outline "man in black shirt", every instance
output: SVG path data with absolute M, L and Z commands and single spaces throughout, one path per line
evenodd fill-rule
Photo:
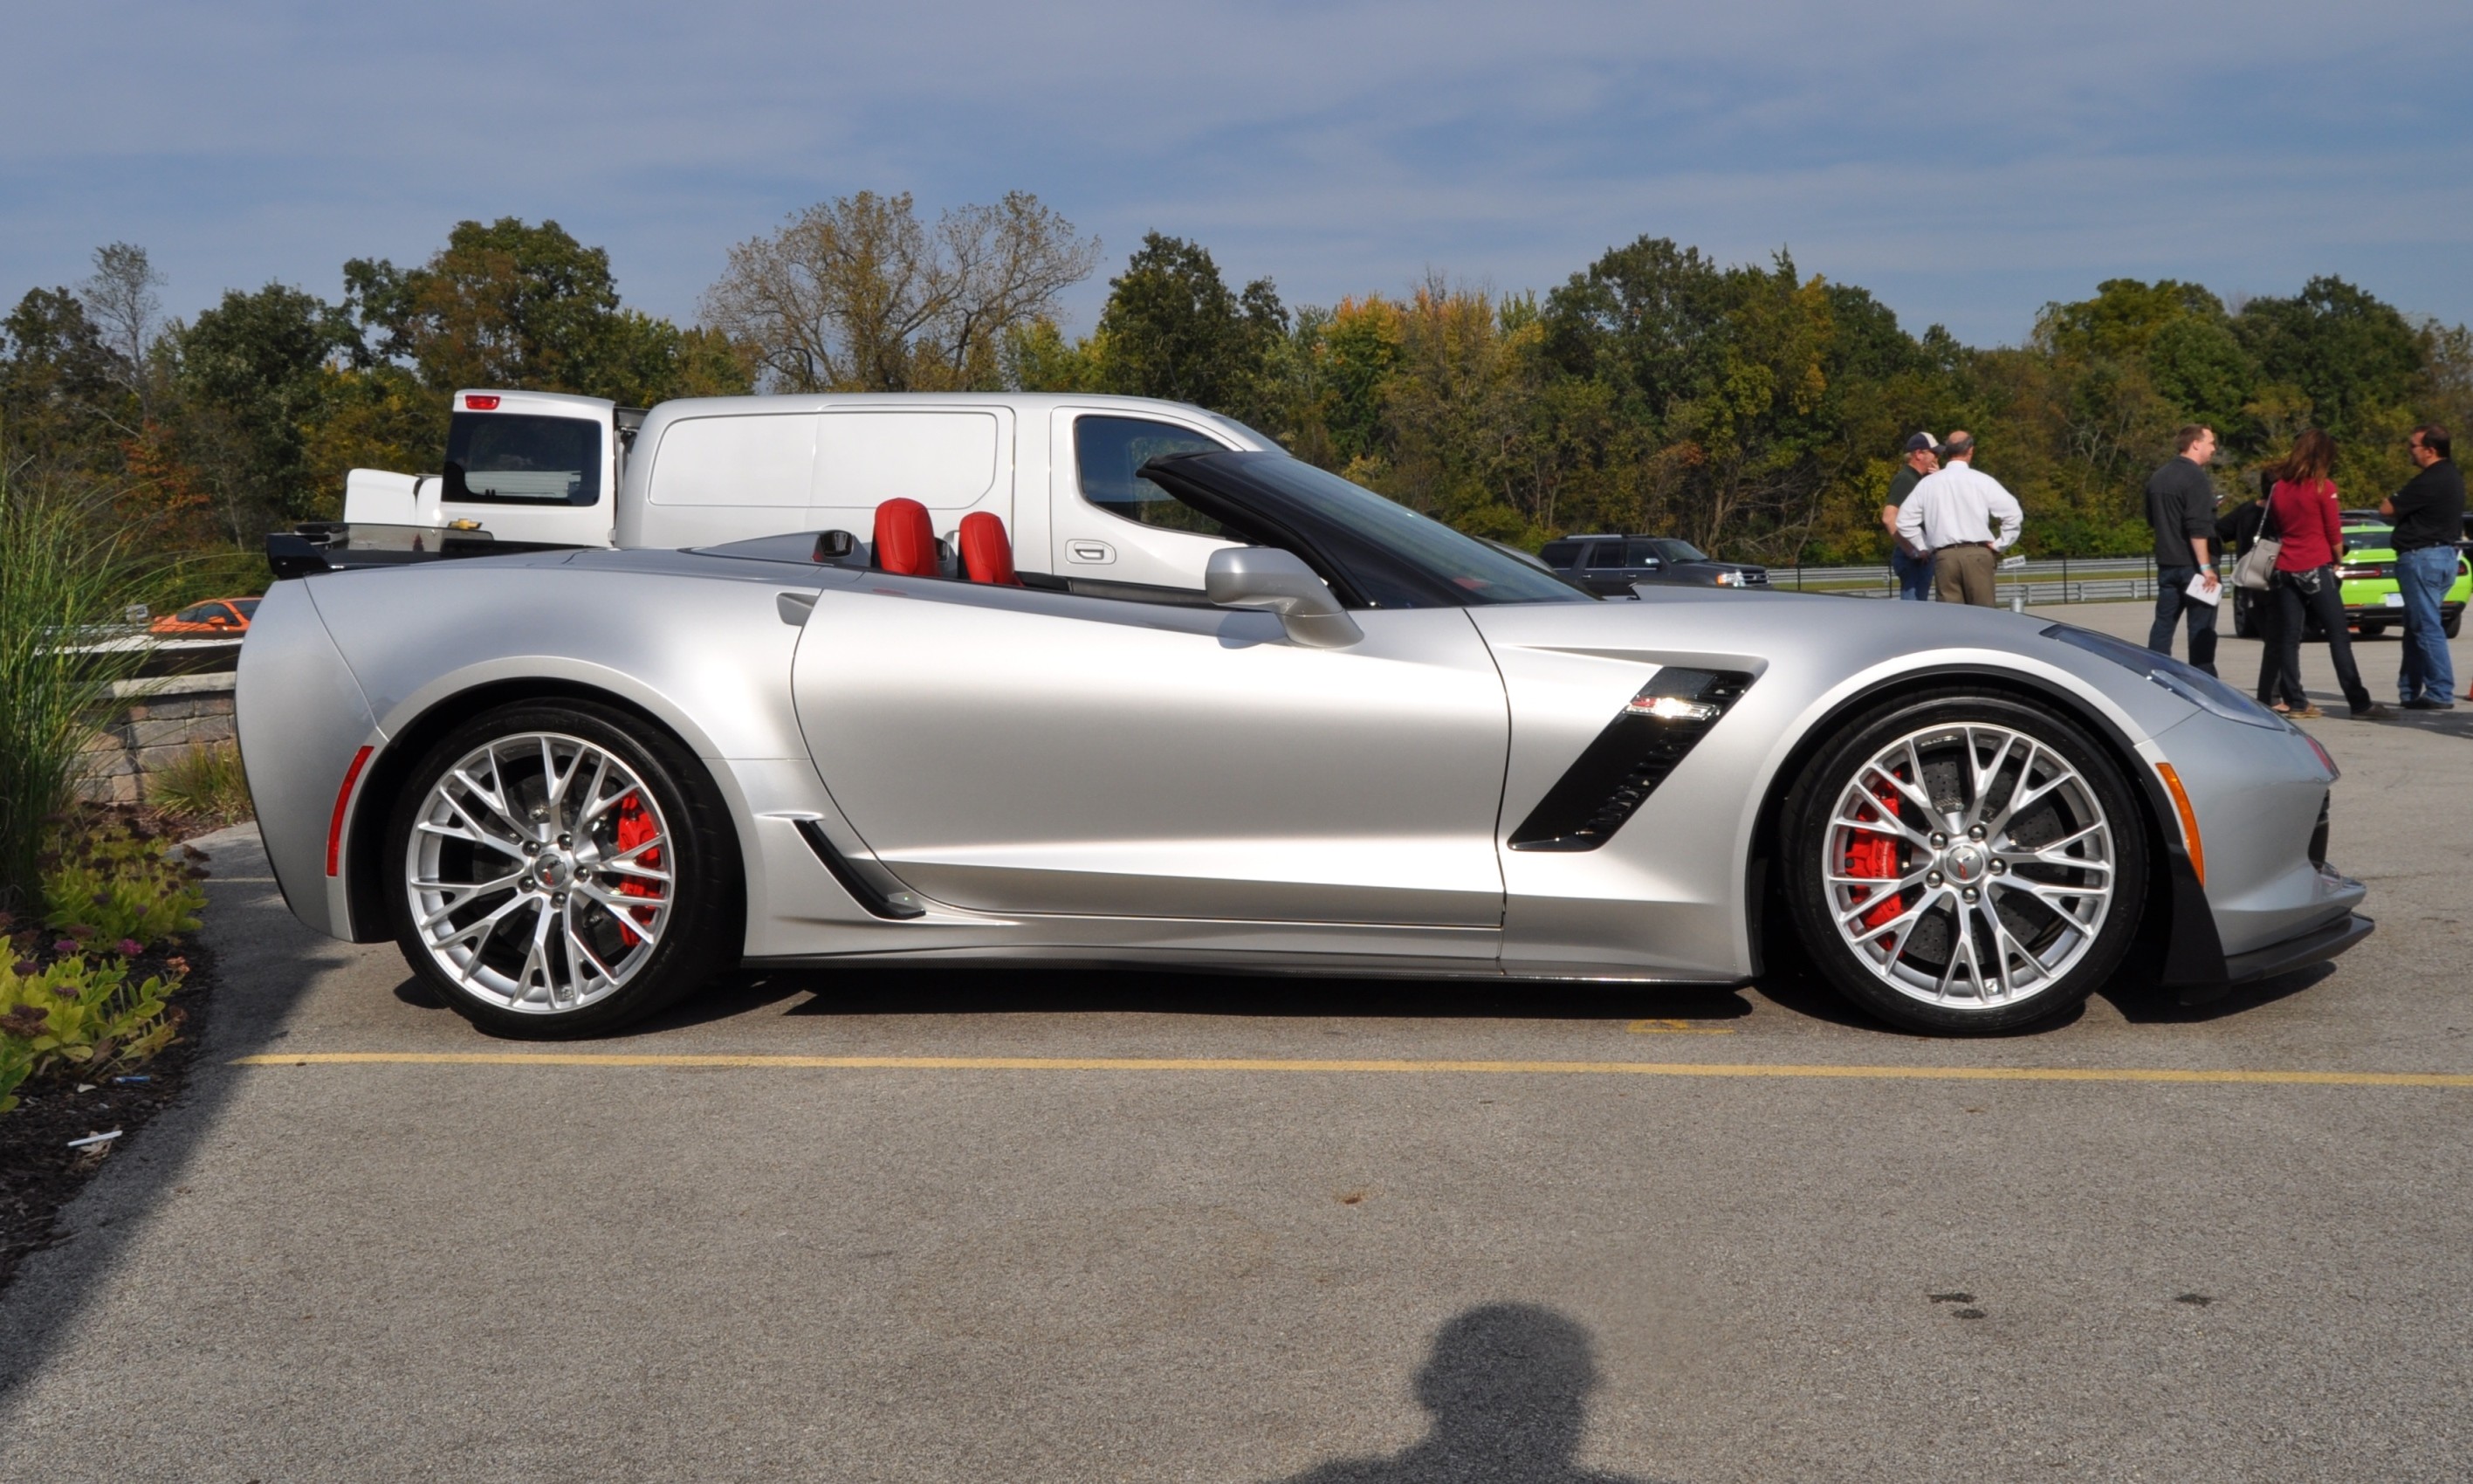
M 2214 430 L 2198 423 L 2181 427 L 2176 435 L 2177 455 L 2150 477 L 2146 486 L 2148 518 L 2154 531 L 2158 582 L 2154 621 L 2150 628 L 2149 649 L 2170 656 L 2175 622 L 2186 612 L 2191 664 L 2210 675 L 2215 675 L 2217 599 L 2222 589 L 2214 562 L 2216 488 L 2205 467 L 2217 448 Z M 2206 599 L 2191 593 L 2192 582 L 2197 581 Z
M 2430 424 L 2415 428 L 2409 437 L 2409 453 L 2421 471 L 2379 509 L 2394 521 L 2395 578 L 2404 602 L 2404 644 L 2399 688 L 2405 709 L 2446 710 L 2455 706 L 2451 658 L 2442 624 L 2441 602 L 2456 579 L 2459 555 L 2456 543 L 2462 539 L 2465 488 L 2461 472 L 2452 461 L 2450 433 L 2444 426 Z
M 1931 599 L 1933 562 L 1931 552 L 1917 550 L 1898 536 L 1897 527 L 1904 501 L 1922 479 L 1939 468 L 1935 439 L 1927 431 L 1912 434 L 1903 446 L 1902 465 L 1892 478 L 1886 503 L 1881 511 L 1882 523 L 1891 542 L 1891 563 L 1904 600 L 1924 601 Z

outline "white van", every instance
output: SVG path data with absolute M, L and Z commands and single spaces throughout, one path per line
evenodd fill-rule
M 688 547 L 801 531 L 841 529 L 869 541 L 876 506 L 898 496 L 919 501 L 948 543 L 966 515 L 988 511 L 1004 522 L 1020 568 L 1101 581 L 1197 588 L 1210 552 L 1230 542 L 1179 525 L 1190 514 L 1134 471 L 1151 456 L 1196 449 L 1277 450 L 1277 444 L 1241 424 L 1190 405 L 1135 397 L 999 394 L 849 394 L 680 399 L 641 412 L 597 398 L 469 389 L 455 395 L 444 474 L 420 477 L 354 469 L 347 482 L 347 526 L 389 528 L 393 544 L 429 553 L 546 546 Z

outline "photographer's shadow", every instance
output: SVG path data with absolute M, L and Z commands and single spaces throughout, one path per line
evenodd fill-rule
M 1574 1460 L 1586 1430 L 1588 1398 L 1598 1382 L 1590 1331 L 1560 1313 L 1537 1305 L 1507 1304 L 1470 1308 L 1445 1324 L 1415 1381 L 1415 1397 L 1432 1420 L 1426 1438 L 1388 1457 L 1334 1460 L 1295 1476 L 1283 1484 L 1653 1484 L 1649 1480 L 1585 1470 Z

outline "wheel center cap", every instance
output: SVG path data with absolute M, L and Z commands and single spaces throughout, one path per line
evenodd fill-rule
M 1971 844 L 1962 844 L 1948 850 L 1943 865 L 1945 874 L 1951 879 L 1962 884 L 1971 884 L 1983 876 L 1986 861 L 1981 847 Z
M 545 850 L 535 859 L 535 876 L 542 888 L 554 890 L 563 889 L 573 880 L 575 870 L 572 859 L 560 852 Z

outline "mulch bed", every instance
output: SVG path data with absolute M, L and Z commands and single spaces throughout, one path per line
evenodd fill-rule
M 181 1093 L 203 1039 L 215 973 L 211 952 L 194 937 L 163 944 L 130 963 L 133 979 L 163 972 L 170 957 L 185 958 L 190 972 L 169 1002 L 182 1017 L 177 1039 L 148 1064 L 89 1079 L 64 1072 L 27 1082 L 18 1089 L 19 1107 L 0 1115 L 0 1292 L 6 1291 L 26 1257 L 60 1240 L 58 1214 L 95 1174 L 143 1137 L 144 1126 Z M 120 1138 L 84 1149 L 69 1148 L 69 1141 L 118 1129 Z M 145 1078 L 137 1082 L 115 1082 L 114 1075 Z

